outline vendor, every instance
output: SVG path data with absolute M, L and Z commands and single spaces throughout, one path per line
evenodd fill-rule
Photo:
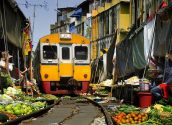
M 13 56 L 9 55 L 10 54 L 6 51 L 4 52 L 2 52 L 1 55 L 2 55 L 0 61 L 0 70 L 1 84 L 2 82 L 1 86 L 2 88 L 6 88 L 12 85 L 13 83 L 12 79 L 11 78 L 9 70 L 10 72 L 13 68 L 13 67 L 12 63 L 9 63 L 9 59 Z
M 168 63 L 168 64 L 165 69 L 164 72 L 165 72 L 163 78 L 164 76 L 164 82 L 161 84 L 157 86 L 152 88 L 151 91 L 152 95 L 155 97 L 155 101 L 161 100 L 163 98 L 168 98 L 167 86 L 170 84 L 172 85 L 172 51 L 170 51 L 170 52 L 166 54 L 165 58 Z

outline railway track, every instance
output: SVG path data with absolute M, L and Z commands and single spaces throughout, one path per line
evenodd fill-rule
M 113 123 L 110 117 L 104 108 L 100 105 L 93 101 L 88 99 L 89 98 L 74 97 L 72 97 L 67 99 L 63 98 L 61 99 L 58 104 L 54 105 L 49 111 L 41 115 L 36 118 L 32 118 L 21 122 L 19 125 L 113 125 Z

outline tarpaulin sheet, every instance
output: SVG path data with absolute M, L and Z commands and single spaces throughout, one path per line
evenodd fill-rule
M 154 56 L 160 56 L 160 57 L 164 56 L 166 52 L 168 52 L 172 45 L 172 41 L 170 40 L 172 37 L 172 10 L 169 8 L 165 9 L 162 9 L 158 12 L 156 16 L 155 31 L 155 37 L 154 52 Z
M 81 17 L 82 15 L 82 8 L 79 8 L 78 10 L 77 8 L 71 16 L 72 17 Z
M 130 41 L 126 40 L 124 41 L 118 46 L 117 46 L 116 50 L 117 48 L 116 53 L 116 59 L 118 74 L 119 77 L 123 77 L 127 75 L 128 74 L 129 74 L 133 71 L 134 71 L 133 61 L 132 56 L 132 43 L 131 45 Z
M 70 24 L 69 27 L 69 32 L 72 33 L 77 33 L 75 25 L 75 22 L 74 22 Z
M 145 67 L 146 63 L 145 57 L 144 54 L 144 34 L 143 29 L 137 33 L 134 37 L 134 38 L 131 39 L 132 47 L 133 62 L 133 64 L 134 68 L 139 69 L 143 69 Z
M 121 44 L 117 46 L 117 65 L 119 73 L 119 77 L 123 77 L 129 75 L 137 70 L 145 68 L 146 62 L 144 54 L 144 42 L 143 27 L 139 32 L 129 39 L 130 38 L 125 39 Z

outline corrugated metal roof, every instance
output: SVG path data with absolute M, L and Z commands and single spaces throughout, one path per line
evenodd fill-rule
M 25 20 L 26 18 L 24 14 L 19 7 L 16 1 L 14 0 L 6 0 L 4 1 L 9 3 L 9 4 L 15 12 L 18 12 Z

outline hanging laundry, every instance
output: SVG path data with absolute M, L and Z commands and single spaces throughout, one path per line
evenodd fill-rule
M 154 31 L 155 23 L 155 19 L 152 20 L 145 25 L 144 28 L 144 53 L 145 59 L 147 62 L 150 55 L 153 56 L 153 52 L 154 38 Z

